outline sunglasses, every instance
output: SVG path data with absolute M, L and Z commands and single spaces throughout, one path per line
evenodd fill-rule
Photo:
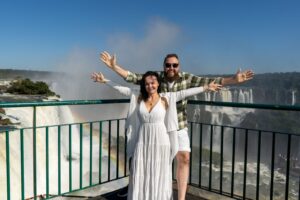
M 177 63 L 165 63 L 165 67 L 168 68 L 172 68 L 170 67 L 176 68 L 180 65 Z

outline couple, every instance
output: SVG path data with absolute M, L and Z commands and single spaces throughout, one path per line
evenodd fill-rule
M 136 83 L 140 82 L 141 91 L 137 92 L 125 87 L 117 86 L 106 80 L 101 73 L 93 73 L 92 78 L 98 82 L 105 82 L 121 92 L 123 94 L 131 96 L 127 126 L 128 130 L 127 135 L 129 139 L 128 153 L 132 160 L 130 182 L 128 194 L 128 199 L 172 199 L 172 187 L 171 168 L 172 158 L 176 155 L 178 162 L 177 174 L 178 186 L 178 199 L 184 199 L 185 195 L 188 175 L 189 155 L 190 148 L 187 130 L 186 113 L 186 97 L 202 92 L 208 89 L 214 91 L 219 90 L 221 85 L 240 83 L 253 78 L 253 71 L 239 72 L 234 77 L 213 79 L 203 78 L 179 71 L 179 62 L 177 54 L 171 54 L 167 55 L 164 61 L 164 72 L 159 74 L 152 72 L 148 72 L 142 76 L 128 71 L 117 65 L 115 56 L 111 56 L 106 52 L 101 53 L 101 60 L 110 68 L 127 80 Z M 179 101 L 176 107 L 176 101 Z

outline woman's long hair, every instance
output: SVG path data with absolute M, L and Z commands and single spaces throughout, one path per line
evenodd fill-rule
M 149 96 L 147 90 L 146 92 L 145 79 L 150 76 L 155 76 L 159 84 L 158 89 L 157 87 L 157 92 L 159 93 L 161 92 L 161 88 L 160 79 L 158 73 L 153 71 L 147 71 L 143 76 L 140 82 L 140 98 L 145 101 L 147 100 Z

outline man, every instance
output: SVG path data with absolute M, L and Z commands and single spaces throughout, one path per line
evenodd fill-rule
M 249 80 L 253 78 L 254 74 L 251 70 L 249 70 L 242 72 L 240 70 L 232 77 L 220 78 L 210 78 L 200 77 L 184 72 L 180 72 L 180 65 L 178 56 L 175 54 L 168 54 L 165 58 L 163 63 L 163 67 L 164 71 L 160 72 L 159 73 L 161 80 L 161 92 L 174 92 L 189 88 L 207 85 L 211 82 L 214 81 L 219 84 L 223 85 L 236 84 L 242 83 Z M 177 111 L 179 128 L 178 133 L 178 137 L 179 149 L 176 157 L 178 165 L 176 174 L 178 190 L 178 200 L 184 200 L 187 188 L 189 170 L 190 154 L 190 143 L 188 134 L 187 113 L 187 99 L 177 102 Z M 128 82 L 138 84 L 142 77 L 142 74 L 137 74 L 126 70 L 120 66 L 116 62 L 116 56 L 112 56 L 107 52 L 101 52 L 100 58 L 107 66 L 118 74 L 122 77 Z

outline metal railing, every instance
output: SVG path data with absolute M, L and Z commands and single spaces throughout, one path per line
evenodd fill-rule
M 249 128 L 244 128 L 231 126 L 189 121 L 190 139 L 191 140 L 190 169 L 189 184 L 202 189 L 222 195 L 237 199 L 300 199 L 300 152 L 292 159 L 291 154 L 292 148 L 297 149 L 300 144 L 300 132 L 296 133 L 285 133 L 281 132 Z M 189 101 L 189 104 L 232 107 L 283 111 L 300 112 L 300 106 L 250 104 L 220 102 Z M 269 174 L 266 176 L 266 169 Z M 205 141 L 207 144 L 204 148 Z M 198 136 L 196 140 L 194 136 Z M 293 161 L 294 165 L 290 165 Z M 227 155 L 225 157 L 225 150 Z M 269 151 L 265 151 L 269 148 Z
M 33 117 L 33 123 L 31 127 L 17 129 L 5 130 L 0 140 L 5 141 L 5 158 L 6 162 L 5 166 L 6 176 L 6 195 L 1 198 L 13 199 L 11 189 L 12 189 L 11 180 L 11 144 L 11 134 L 18 132 L 20 144 L 19 150 L 20 154 L 20 191 L 14 191 L 14 195 L 18 196 L 22 199 L 36 199 L 40 197 L 47 198 L 52 198 L 56 196 L 66 195 L 66 194 L 77 191 L 126 177 L 128 174 L 127 165 L 125 135 L 125 131 L 120 136 L 120 123 L 126 119 L 114 119 L 75 123 L 65 124 L 60 124 L 48 126 L 37 126 L 37 107 L 50 106 L 81 105 L 101 104 L 126 103 L 130 101 L 126 99 L 114 100 L 83 100 L 71 101 L 49 102 L 23 103 L 1 103 L 0 107 L 4 108 L 21 107 L 32 107 Z M 89 131 L 89 143 L 88 147 L 89 151 L 89 183 L 84 186 L 83 179 L 83 161 L 84 157 L 83 152 L 83 131 L 87 124 Z M 77 164 L 79 168 L 78 182 L 78 187 L 74 187 L 73 181 L 74 175 L 73 170 L 73 166 L 75 162 L 72 154 L 74 146 L 72 140 L 73 134 L 73 126 L 79 130 L 79 155 Z M 45 148 L 45 169 L 38 168 L 37 152 L 40 151 L 37 147 L 37 132 L 43 136 Z M 93 134 L 98 135 L 98 171 L 98 180 L 93 180 L 93 157 Z M 50 128 L 52 131 L 51 135 L 56 134 L 57 139 L 57 163 L 51 163 L 50 158 L 51 153 L 49 149 L 50 141 L 49 142 L 50 132 Z M 25 161 L 24 154 L 31 155 L 33 159 L 32 168 L 32 185 L 25 184 L 25 177 L 28 176 L 25 172 Z M 112 138 L 112 123 L 116 123 L 116 152 L 115 177 L 111 177 L 112 166 L 111 165 L 113 145 Z M 56 193 L 50 193 L 50 165 L 57 165 L 57 189 Z M 67 191 L 62 191 L 62 178 L 66 175 L 62 171 L 61 161 L 64 159 L 68 161 L 68 182 L 69 186 Z M 62 142 L 62 128 L 67 128 L 66 135 L 68 132 L 68 154 L 67 158 L 62 158 L 61 142 Z M 108 152 L 106 164 L 107 165 L 106 172 L 107 176 L 105 180 L 102 176 L 103 168 L 103 137 L 107 138 L 107 152 Z M 24 147 L 24 133 L 29 134 L 32 132 L 32 152 L 28 152 Z M 42 170 L 45 170 L 45 188 L 39 188 L 40 182 L 38 182 L 37 173 Z M 123 175 L 120 175 L 120 162 L 124 163 Z M 31 187 L 31 195 L 26 195 L 26 187 Z M 98 133 L 95 133 L 94 126 L 98 126 Z M 39 193 L 37 189 L 44 191 L 46 193 Z M 122 149 L 120 139 L 123 138 Z M 103 130 L 106 123 L 107 130 Z M 16 192 L 21 195 L 15 195 Z M 121 157 L 123 158 L 121 162 Z
M 17 132 L 19 137 L 20 168 L 19 166 L 20 175 L 19 179 L 20 187 L 19 194 L 21 199 L 33 198 L 37 199 L 41 195 L 46 198 L 51 198 L 116 180 L 128 176 L 128 163 L 126 155 L 126 144 L 124 119 L 114 119 L 46 126 L 37 126 L 36 108 L 44 106 L 84 105 L 99 104 L 129 103 L 128 99 L 120 99 L 116 100 L 93 100 L 27 103 L 1 103 L 0 107 L 4 108 L 19 107 L 33 107 L 33 126 L 14 130 L 5 130 L 0 138 L 5 144 L 6 199 L 12 199 L 11 161 L 12 157 L 11 146 L 11 132 Z M 293 146 L 300 145 L 300 139 L 298 133 L 284 133 L 272 131 L 245 128 L 215 124 L 209 124 L 201 122 L 189 121 L 189 126 L 191 141 L 190 184 L 205 190 L 238 199 L 276 199 L 279 191 L 285 199 L 290 199 L 291 191 L 298 194 L 294 197 L 300 199 L 300 175 L 291 162 L 291 151 Z M 218 106 L 259 109 L 294 111 L 300 111 L 300 106 L 287 106 L 217 102 L 189 101 L 190 105 L 199 105 Z M 43 135 L 44 144 L 45 168 L 40 169 L 36 153 L 40 151 L 37 147 L 37 139 L 39 135 Z M 26 184 L 25 179 L 29 179 L 25 169 L 25 161 L 27 156 L 32 154 L 32 184 Z M 276 152 L 278 140 L 285 140 L 286 154 L 279 163 Z M 52 163 L 49 137 L 54 134 L 56 135 L 56 151 L 57 163 Z M 74 138 L 72 130 L 75 126 L 79 131 L 79 156 L 74 160 Z M 267 145 L 271 147 L 270 154 L 263 157 L 270 157 L 270 165 L 265 164 L 262 160 L 264 143 L 266 138 L 272 141 Z M 57 166 L 56 192 L 51 192 L 52 186 L 50 168 L 53 164 Z M 62 157 L 62 137 L 68 133 L 68 157 Z M 32 153 L 25 148 L 24 136 L 32 132 Z M 83 173 L 85 155 L 83 151 L 87 143 L 89 159 L 88 165 L 89 169 L 85 170 L 88 174 L 88 178 Z M 45 183 L 43 189 L 37 176 L 41 170 L 45 170 L 42 179 Z M 279 175 L 285 177 L 284 186 L 277 184 Z M 269 169 L 269 181 L 265 185 L 266 179 L 263 175 L 265 169 Z M 62 184 L 62 179 L 68 174 L 67 189 Z M 249 154 L 250 144 L 252 150 L 256 149 L 255 163 L 253 156 Z M 92 157 L 96 154 L 98 170 L 93 169 L 95 161 Z M 96 134 L 97 138 L 98 152 L 94 152 L 95 148 L 94 139 Z M 26 195 L 25 190 L 29 187 L 32 192 L 31 196 Z M 68 169 L 62 169 L 63 161 L 68 164 Z M 74 166 L 79 168 L 75 179 Z M 277 170 L 278 165 L 285 165 L 284 169 Z M 84 142 L 85 137 L 89 137 L 88 143 Z M 266 196 L 266 186 L 270 187 Z M 248 166 L 256 166 L 255 170 Z M 96 179 L 94 170 L 98 172 Z M 255 176 L 255 181 L 253 184 L 253 176 Z M 88 179 L 88 183 L 83 182 Z

